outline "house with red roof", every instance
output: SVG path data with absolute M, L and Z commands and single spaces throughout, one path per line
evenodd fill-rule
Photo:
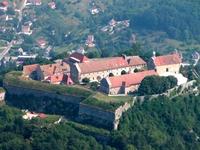
M 158 73 L 154 70 L 146 70 L 148 71 L 144 71 L 136 73 L 127 74 L 119 76 L 108 77 L 101 80 L 100 87 L 100 91 L 107 94 L 112 95 L 125 94 L 125 95 L 131 92 L 133 92 L 137 90 L 142 81 L 145 77 L 154 75 L 158 75 Z
M 124 56 L 120 56 L 122 57 L 114 57 L 95 59 L 89 59 L 86 61 L 82 61 L 82 63 L 74 63 L 71 67 L 71 72 L 72 78 L 74 81 L 75 82 L 79 82 L 81 83 L 84 78 L 88 78 L 91 81 L 99 81 L 104 78 L 111 76 L 120 76 L 121 74 L 132 73 L 136 70 L 134 69 L 142 69 L 146 66 L 146 62 L 141 58 L 138 56 L 128 56 L 130 57 Z
M 8 0 L 2 0 L 4 1 L 0 2 L 0 10 L 5 11 L 7 11 L 9 4 Z
M 95 42 L 94 37 L 94 35 L 88 35 L 88 37 L 85 44 L 87 46 L 90 48 L 91 48 L 95 47 L 95 43 L 93 42 Z
M 22 33 L 26 35 L 31 35 L 32 33 L 31 26 L 29 25 L 22 25 Z
M 47 46 L 47 42 L 44 38 L 40 37 L 42 38 L 37 39 L 37 41 L 36 41 L 38 46 L 43 49 Z
M 67 63 L 63 62 L 59 62 L 59 63 L 44 65 L 32 64 L 34 65 L 27 65 L 23 67 L 23 76 L 30 78 L 34 80 L 38 80 L 46 82 L 53 84 L 59 84 L 64 83 L 62 84 L 72 85 L 73 83 L 73 82 L 70 75 L 70 67 Z
M 48 5 L 51 9 L 56 9 L 56 4 L 53 0 L 52 2 L 49 2 Z
M 148 63 L 148 68 L 149 70 L 153 69 L 160 75 L 164 74 L 169 72 L 172 73 L 178 74 L 179 73 L 182 61 L 181 55 L 180 54 L 176 52 L 171 54 L 160 56 L 155 56 L 155 52 L 154 51 L 154 56 L 152 57 Z

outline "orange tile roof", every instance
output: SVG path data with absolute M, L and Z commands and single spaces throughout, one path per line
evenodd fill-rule
M 54 84 L 59 83 L 63 81 L 64 75 L 62 72 L 61 74 L 57 75 L 52 75 L 50 78 L 50 83 Z
M 119 76 L 108 77 L 107 79 L 108 81 L 111 85 L 110 85 L 111 87 L 109 88 L 114 88 L 121 87 L 124 82 L 125 84 L 125 86 L 128 87 L 132 85 L 137 85 L 141 83 L 143 79 L 147 76 L 158 75 L 157 72 L 156 72 L 153 70 L 149 70 L 147 71 L 139 72 L 137 73 L 127 74 Z
M 130 56 L 126 58 L 128 59 L 127 60 L 130 66 L 143 65 L 147 63 L 140 57 L 138 56 Z
M 7 7 L 9 4 L 10 3 L 6 0 L 5 0 L 1 2 L 1 5 L 5 7 Z
M 106 70 L 105 71 L 114 69 L 127 67 L 140 65 L 144 65 L 147 63 L 138 56 L 133 56 L 126 59 L 125 59 L 122 57 L 113 57 L 107 58 L 95 59 L 91 59 L 87 62 L 83 63 L 79 63 L 78 65 L 81 71 L 81 74 L 97 72 Z
M 153 59 L 155 66 L 161 66 L 165 65 L 180 64 L 182 61 L 180 55 L 177 53 L 172 54 L 168 55 L 160 56 L 153 58 Z
M 38 117 L 42 119 L 47 118 L 47 115 L 43 113 L 39 113 L 38 116 Z
M 58 63 L 45 65 L 40 66 L 42 71 L 44 75 L 44 77 L 51 76 L 55 74 L 60 73 L 66 72 L 66 73 L 70 72 L 70 67 L 67 63 L 63 62 Z
M 81 63 L 88 61 L 89 61 L 89 58 L 88 58 L 84 55 L 77 52 L 72 53 L 69 57 L 69 58 L 77 61 Z
M 37 38 L 37 43 L 39 46 L 44 45 L 48 44 L 47 43 L 47 41 L 43 38 L 39 38 L 38 40 Z
M 36 71 L 39 67 L 39 65 L 37 64 L 32 64 L 34 65 L 29 65 L 23 66 L 23 73 L 25 76 L 29 76 L 32 72 Z

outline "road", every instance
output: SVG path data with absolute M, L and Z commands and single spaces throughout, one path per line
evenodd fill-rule
M 4 52 L 0 53 L 0 62 L 10 50 L 14 43 L 14 40 L 12 40 L 3 51 Z M 18 25 L 19 25 L 22 19 L 22 12 L 26 5 L 27 1 L 28 0 L 24 0 L 22 3 L 21 8 L 18 10 L 20 10 L 19 13 L 19 19 L 18 17 L 19 20 Z
M 3 51 L 4 52 L 0 53 L 0 62 L 4 57 L 9 51 L 13 45 L 14 42 L 13 39 Z

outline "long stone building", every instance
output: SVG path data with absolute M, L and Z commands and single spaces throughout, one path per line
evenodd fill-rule
M 111 76 L 119 76 L 123 74 L 132 73 L 137 69 L 143 69 L 146 67 L 146 63 L 143 59 L 138 56 L 122 56 L 120 57 L 114 57 L 95 59 L 86 59 L 87 61 L 80 63 L 74 63 L 71 67 L 71 76 L 74 81 L 77 82 L 81 83 L 84 78 L 88 78 L 91 81 L 100 81 L 104 78 Z
M 155 56 L 155 53 L 148 63 L 148 71 L 144 71 L 136 73 L 130 72 L 130 74 L 122 75 L 121 76 L 107 77 L 101 80 L 100 90 L 105 93 L 111 95 L 124 94 L 128 94 L 129 92 L 133 92 L 138 89 L 139 86 L 143 79 L 147 76 L 155 75 L 166 76 L 171 75 L 175 76 L 178 80 L 183 80 L 183 76 L 181 79 L 180 72 L 179 74 L 182 61 L 182 60 L 181 56 L 178 52 L 167 55 L 159 56 Z
M 101 80 L 100 89 L 100 91 L 109 95 L 127 94 L 131 92 L 133 92 L 137 90 L 140 84 L 145 77 L 154 75 L 158 75 L 156 71 L 154 70 L 146 70 L 148 71 L 144 71 L 136 73 L 127 74 L 119 76 L 108 77 Z

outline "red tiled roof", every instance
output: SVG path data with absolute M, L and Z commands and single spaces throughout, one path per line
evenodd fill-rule
M 79 63 L 83 63 L 84 62 L 89 61 L 89 58 L 88 58 L 84 55 L 77 52 L 72 53 L 69 57 L 69 58 L 79 62 Z
M 28 75 L 29 76 L 32 72 L 36 71 L 39 66 L 38 64 L 32 64 L 34 65 L 29 65 L 23 66 L 23 73 L 26 77 Z
M 40 66 L 42 71 L 44 75 L 44 77 L 51 76 L 55 74 L 60 73 L 66 72 L 66 73 L 70 72 L 70 67 L 67 63 L 63 62 L 58 63 L 45 65 Z
M 122 57 L 116 57 L 106 58 L 96 59 L 92 59 L 88 62 L 83 63 L 79 63 L 78 65 L 80 68 L 82 74 L 96 72 L 102 71 L 106 70 L 105 71 L 113 69 L 121 68 L 125 67 L 141 65 L 145 65 L 147 63 L 138 56 L 134 56 L 132 57 L 127 58 L 129 59 L 125 59 Z
M 172 54 L 168 55 L 160 56 L 153 58 L 153 59 L 155 66 L 161 66 L 165 65 L 180 64 L 182 61 L 180 55 L 177 53 Z
M 29 32 L 30 30 L 30 26 L 26 25 L 28 26 L 22 26 L 22 32 Z
M 40 38 L 37 40 L 37 44 L 40 45 L 46 45 L 47 43 L 47 42 L 44 38 Z
M 127 60 L 130 66 L 141 65 L 147 64 L 146 63 L 141 57 L 137 56 L 129 56 L 131 57 L 127 57 Z
M 47 117 L 47 115 L 43 113 L 39 113 L 38 116 L 39 118 L 43 119 Z
M 52 75 L 50 78 L 50 83 L 54 84 L 59 83 L 63 81 L 64 75 L 62 72 L 61 74 L 57 75 Z
M 7 7 L 9 4 L 10 3 L 6 0 L 5 0 L 1 2 L 1 5 L 5 7 Z
M 136 73 L 128 74 L 127 74 L 119 76 L 108 77 L 107 79 L 109 83 L 110 81 L 111 86 L 110 84 L 111 87 L 109 88 L 114 88 L 121 87 L 124 82 L 125 84 L 125 86 L 128 87 L 132 85 L 137 85 L 141 83 L 143 79 L 147 76 L 158 75 L 157 72 L 156 72 L 153 70 L 150 70 L 146 71 Z

